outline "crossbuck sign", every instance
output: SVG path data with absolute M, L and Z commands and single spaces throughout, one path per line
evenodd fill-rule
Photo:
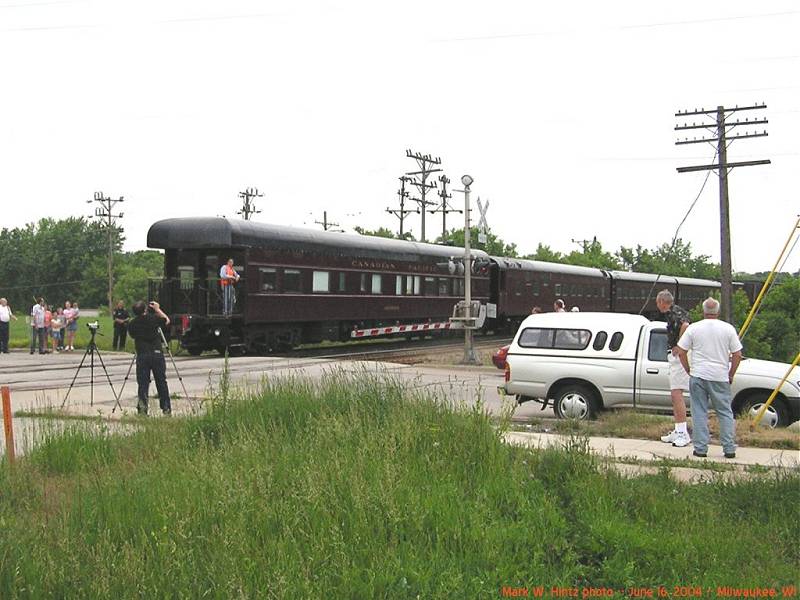
M 486 219 L 486 214 L 488 210 L 489 206 L 489 201 L 487 198 L 485 205 L 481 202 L 479 196 L 477 199 L 477 204 L 480 215 L 478 226 L 479 232 L 478 239 L 480 243 L 487 243 L 487 237 L 488 225 Z

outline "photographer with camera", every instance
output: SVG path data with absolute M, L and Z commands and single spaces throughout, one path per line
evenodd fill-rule
M 132 308 L 135 317 L 128 323 L 128 332 L 135 342 L 136 362 L 136 375 L 138 387 L 138 400 L 137 409 L 140 415 L 146 415 L 148 411 L 148 395 L 151 371 L 158 391 L 160 406 L 164 415 L 171 415 L 171 406 L 168 386 L 166 379 L 166 363 L 162 348 L 160 328 L 169 325 L 170 319 L 161 309 L 157 302 L 151 302 L 147 305 L 143 300 L 134 304 Z

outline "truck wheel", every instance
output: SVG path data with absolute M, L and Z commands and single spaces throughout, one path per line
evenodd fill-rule
M 779 395 L 773 401 L 762 417 L 761 423 L 771 428 L 788 426 L 789 422 L 789 413 Z M 765 404 L 768 399 L 770 394 L 766 392 L 755 392 L 746 398 L 742 404 L 739 413 L 745 415 L 752 421 Z
M 598 403 L 595 392 L 585 385 L 577 384 L 570 384 L 559 389 L 556 395 L 554 407 L 555 415 L 559 418 L 566 419 L 587 420 L 595 418 L 597 411 Z
M 191 346 L 186 348 L 187 352 L 192 356 L 199 356 L 203 353 L 203 348 L 198 346 Z

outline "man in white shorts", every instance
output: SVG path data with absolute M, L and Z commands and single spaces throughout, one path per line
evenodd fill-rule
M 657 294 L 656 304 L 660 312 L 665 314 L 667 326 L 667 337 L 670 391 L 674 417 L 674 430 L 661 437 L 661 441 L 677 447 L 684 447 L 692 443 L 687 428 L 687 415 L 683 392 L 689 390 L 689 375 L 681 364 L 678 355 L 678 342 L 689 325 L 691 321 L 687 311 L 674 303 L 674 298 L 670 290 L 662 290 Z

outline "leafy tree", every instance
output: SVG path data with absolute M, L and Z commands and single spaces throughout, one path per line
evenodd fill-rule
M 791 363 L 800 348 L 800 277 L 788 277 L 781 284 L 776 284 L 763 301 L 761 308 L 752 321 L 742 341 L 745 356 Z M 744 291 L 738 290 L 733 295 L 733 325 L 739 330 L 749 313 L 751 305 Z M 702 319 L 702 307 L 699 305 L 690 312 L 693 321 Z M 720 294 L 714 294 L 718 299 Z
M 590 243 L 586 243 L 582 251 L 571 251 L 564 259 L 565 263 L 574 265 L 615 270 L 620 269 L 622 265 L 618 259 L 612 254 L 603 250 L 601 243 L 595 237 Z
M 107 252 L 107 236 L 97 223 L 90 223 L 82 218 L 70 218 L 58 221 L 47 218 L 20 228 L 0 230 L 0 255 L 13 258 L 0 263 L 0 292 L 20 312 L 31 304 L 35 296 L 44 296 L 48 302 L 61 304 L 65 299 L 78 300 L 87 305 L 102 303 L 104 295 L 99 298 L 94 297 L 95 291 L 88 287 L 94 275 L 90 273 L 90 266 L 96 257 L 105 257 Z M 113 245 L 114 251 L 119 251 L 122 239 L 120 231 L 115 231 Z
M 539 243 L 535 252 L 531 254 L 523 256 L 522 258 L 547 262 L 558 263 L 563 263 L 565 260 L 562 253 L 552 250 L 550 246 Z
M 470 230 L 470 244 L 472 248 L 479 249 L 484 251 L 493 256 L 518 257 L 516 244 L 512 243 L 507 243 L 490 230 L 487 233 L 486 243 L 482 243 L 478 241 L 479 229 L 473 226 Z M 439 236 L 434 243 L 463 248 L 465 239 L 464 232 L 464 228 L 456 228 L 449 231 L 445 237 Z
M 394 239 L 414 240 L 412 234 L 408 232 L 405 232 L 402 238 L 389 229 L 384 227 L 380 227 L 376 230 L 369 230 L 359 226 L 355 226 L 354 230 L 361 235 Z
M 665 243 L 651 250 L 645 249 L 640 245 L 634 248 L 621 247 L 616 256 L 624 269 L 639 272 L 667 274 L 677 276 L 692 277 L 708 279 L 719 279 L 720 275 L 719 266 L 709 262 L 709 256 L 705 255 L 694 256 L 691 247 L 691 243 L 678 238 L 674 244 Z

